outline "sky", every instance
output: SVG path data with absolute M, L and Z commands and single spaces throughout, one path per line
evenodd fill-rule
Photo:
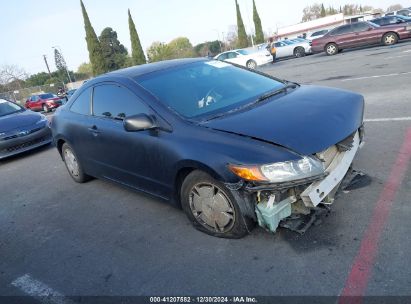
M 60 48 L 70 70 L 76 70 L 81 63 L 89 61 L 85 37 L 84 24 L 79 0 L 16 0 L 12 1 L 0 0 L 0 28 L 2 33 L 0 45 L 0 65 L 17 65 L 30 74 L 47 71 L 42 55 L 46 55 L 52 71 L 56 69 L 52 47 L 56 46 Z M 117 32 L 119 40 L 129 51 L 131 50 L 128 25 L 127 9 L 130 8 L 144 51 L 155 41 L 168 42 L 177 37 L 188 37 L 193 45 L 206 41 L 221 39 L 236 25 L 236 14 L 234 0 L 83 0 L 91 22 L 97 35 L 106 27 L 111 27 Z M 367 5 L 384 9 L 393 4 L 400 4 L 407 7 L 411 5 L 408 0 L 350 0 L 346 1 L 328 0 L 319 1 L 299 0 L 255 0 L 264 31 L 270 34 L 280 27 L 300 22 L 303 8 L 316 2 L 323 3 L 325 7 L 332 6 L 336 8 L 348 3 Z M 251 33 L 254 28 L 252 16 L 252 0 L 238 0 L 242 16 L 247 32 Z

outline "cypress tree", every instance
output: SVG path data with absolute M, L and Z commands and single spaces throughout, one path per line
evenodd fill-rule
M 131 16 L 130 9 L 128 11 L 128 19 L 130 35 L 132 51 L 132 60 L 134 65 L 138 65 L 146 63 L 146 59 L 143 51 L 135 25 Z
M 237 36 L 238 34 L 237 47 L 240 48 L 244 48 L 248 46 L 248 41 L 247 36 L 239 7 L 237 0 L 235 0 L 237 17 Z
M 103 55 L 100 43 L 94 30 L 92 26 L 82 0 L 80 0 L 84 22 L 85 29 L 86 35 L 85 39 L 86 39 L 90 62 L 92 66 L 93 75 L 95 76 L 106 72 L 106 64 Z
M 325 17 L 326 16 L 326 12 L 323 4 L 321 4 L 321 10 L 320 15 L 321 17 Z
M 258 44 L 263 43 L 264 41 L 264 36 L 262 28 L 261 20 L 257 11 L 255 3 L 255 0 L 253 0 L 253 18 L 255 29 L 255 43 Z

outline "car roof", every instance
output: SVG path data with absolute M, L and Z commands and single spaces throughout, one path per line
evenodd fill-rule
M 185 58 L 183 59 L 176 59 L 157 62 L 140 65 L 135 66 L 118 70 L 101 75 L 95 78 L 106 76 L 113 76 L 118 75 L 130 78 L 132 78 L 158 71 L 180 66 L 192 63 L 206 61 L 210 59 L 204 58 Z

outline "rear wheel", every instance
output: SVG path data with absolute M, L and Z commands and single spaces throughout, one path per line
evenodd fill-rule
M 240 238 L 247 234 L 248 232 L 245 220 L 238 205 L 230 191 L 221 183 L 217 181 L 204 172 L 197 170 L 190 173 L 183 182 L 181 190 L 181 201 L 183 209 L 195 228 L 206 233 L 217 237 L 232 238 Z
M 253 60 L 249 60 L 248 62 L 247 60 L 246 67 L 250 69 L 255 69 L 257 66 L 256 62 Z
M 305 53 L 305 49 L 302 47 L 298 47 L 294 49 L 294 56 L 298 58 L 302 57 L 306 55 Z
M 62 147 L 62 154 L 63 160 L 70 175 L 73 179 L 75 181 L 79 183 L 81 183 L 85 182 L 90 179 L 90 177 L 84 173 L 83 169 L 74 151 L 70 145 L 66 143 L 64 143 Z
M 338 52 L 338 46 L 334 43 L 330 43 L 326 45 L 325 49 L 325 53 L 330 56 L 333 55 L 337 54 Z
M 392 32 L 384 34 L 384 35 L 382 39 L 383 44 L 387 46 L 390 45 L 396 44 L 398 40 L 398 38 L 397 34 L 396 34 Z

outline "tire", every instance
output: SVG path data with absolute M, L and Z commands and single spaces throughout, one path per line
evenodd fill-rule
M 328 43 L 325 47 L 325 53 L 329 56 L 330 56 L 334 55 L 338 53 L 338 46 L 334 43 Z
M 383 35 L 382 40 L 383 45 L 387 46 L 396 44 L 398 41 L 398 36 L 397 34 L 393 32 L 390 32 Z
M 74 181 L 78 183 L 83 183 L 89 180 L 90 178 L 91 177 L 85 174 L 81 165 L 74 151 L 70 145 L 66 143 L 64 143 L 62 147 L 62 157 L 67 169 L 67 170 Z
M 42 108 L 45 113 L 48 113 L 50 110 L 48 106 L 46 105 L 48 104 L 44 104 L 43 103 Z
M 181 201 L 182 207 L 188 218 L 192 223 L 195 228 L 212 236 L 223 238 L 240 238 L 244 236 L 248 233 L 247 224 L 238 204 L 235 200 L 231 192 L 221 183 L 214 179 L 203 171 L 195 170 L 188 175 L 182 184 L 181 191 Z
M 305 49 L 302 47 L 298 47 L 294 49 L 294 53 L 293 51 L 295 57 L 298 58 L 303 57 L 307 54 L 305 54 Z
M 253 60 L 249 60 L 248 62 L 247 60 L 246 67 L 249 69 L 255 69 L 257 67 L 257 63 Z

